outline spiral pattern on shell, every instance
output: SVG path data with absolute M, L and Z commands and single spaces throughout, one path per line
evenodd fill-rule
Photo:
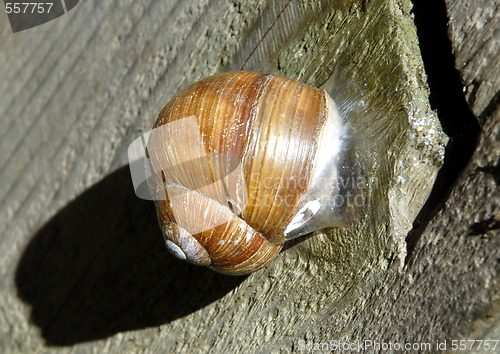
M 253 72 L 232 72 L 217 75 L 204 79 L 190 86 L 175 96 L 161 111 L 155 124 L 154 132 L 150 137 L 147 148 L 154 177 L 151 187 L 158 196 L 156 203 L 158 219 L 168 247 L 176 256 L 192 263 L 207 266 L 219 272 L 229 274 L 247 274 L 262 267 L 279 253 L 285 240 L 285 231 L 303 203 L 302 199 L 311 181 L 314 166 L 317 162 L 318 144 L 333 103 L 324 90 L 311 87 L 296 81 L 279 76 Z

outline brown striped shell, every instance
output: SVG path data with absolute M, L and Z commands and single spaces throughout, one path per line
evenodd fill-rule
M 158 117 L 147 146 L 154 178 L 151 187 L 156 196 L 157 215 L 168 249 L 175 255 L 192 263 L 207 266 L 218 272 L 237 275 L 250 273 L 262 267 L 280 252 L 292 225 L 301 224 L 308 207 L 306 198 L 313 183 L 313 174 L 322 158 L 318 151 L 322 144 L 338 138 L 340 126 L 334 103 L 324 91 L 281 76 L 252 72 L 232 72 L 217 75 L 204 79 L 188 87 L 173 98 L 162 110 Z M 330 220 L 331 227 L 339 224 Z

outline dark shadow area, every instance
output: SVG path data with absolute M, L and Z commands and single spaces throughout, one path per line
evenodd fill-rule
M 23 254 L 17 269 L 15 280 L 19 297 L 32 306 L 32 320 L 40 329 L 48 345 L 63 346 L 107 337 L 119 332 L 160 325 L 190 314 L 222 297 L 240 284 L 246 278 L 221 275 L 205 268 L 194 266 L 176 259 L 167 252 L 157 222 L 153 202 L 138 199 L 134 193 L 129 170 L 127 165 L 113 173 L 74 200 L 62 210 L 37 232 Z
M 431 107 L 436 110 L 443 129 L 450 139 L 446 148 L 444 163 L 438 175 L 430 196 L 415 221 L 412 230 L 406 237 L 408 256 L 406 261 L 410 260 L 417 242 L 424 228 L 440 208 L 448 195 L 454 183 L 471 158 L 477 144 L 477 138 L 480 129 L 477 119 L 471 111 L 466 101 L 459 72 L 455 67 L 455 60 L 452 49 L 452 44 L 448 37 L 447 27 L 448 21 L 446 7 L 444 1 L 419 1 L 413 0 L 413 10 L 419 43 L 430 90 L 430 99 Z
M 482 236 L 492 231 L 494 231 L 500 229 L 500 221 L 495 219 L 496 218 L 492 217 L 491 218 L 479 221 L 469 226 L 469 231 L 468 236 Z

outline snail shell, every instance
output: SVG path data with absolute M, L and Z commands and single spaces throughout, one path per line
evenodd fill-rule
M 149 189 L 154 193 L 158 219 L 168 249 L 178 257 L 194 264 L 203 265 L 221 273 L 237 275 L 250 273 L 262 267 L 278 254 L 286 240 L 323 228 L 344 225 L 348 211 L 345 204 L 332 202 L 335 196 L 346 192 L 337 182 L 341 172 L 344 128 L 334 102 L 325 91 L 279 76 L 253 72 L 230 72 L 206 78 L 190 86 L 175 96 L 160 112 L 147 145 L 152 176 Z

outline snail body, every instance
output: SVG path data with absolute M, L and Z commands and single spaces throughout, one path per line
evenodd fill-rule
M 174 255 L 191 263 L 206 266 L 218 272 L 235 275 L 246 274 L 261 268 L 278 254 L 286 240 L 326 227 L 342 226 L 346 219 L 346 206 L 332 203 L 333 197 L 345 192 L 342 187 L 335 183 L 341 173 L 344 127 L 334 102 L 325 91 L 279 76 L 253 72 L 232 72 L 217 75 L 204 79 L 190 86 L 175 96 L 160 112 L 147 145 L 152 176 L 149 189 L 154 193 L 158 219 L 167 247 Z

